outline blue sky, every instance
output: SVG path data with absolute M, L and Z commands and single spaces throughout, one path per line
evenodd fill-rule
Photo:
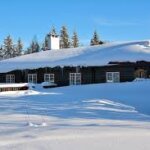
M 102 40 L 109 41 L 116 41 L 139 40 L 150 39 L 150 0 L 54 0 L 56 1 L 50 0 L 0 0 L 0 44 L 2 44 L 4 38 L 9 34 L 13 37 L 15 42 L 20 36 L 24 42 L 24 45 L 27 47 L 35 35 L 41 44 L 44 39 L 45 34 L 50 31 L 51 26 L 55 26 L 58 32 L 59 32 L 62 25 L 66 25 L 68 28 L 70 36 L 75 29 L 78 33 L 82 44 L 88 44 L 90 40 L 92 34 L 94 30 L 97 30 Z

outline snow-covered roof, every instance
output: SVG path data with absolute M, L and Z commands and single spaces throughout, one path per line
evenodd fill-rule
M 0 88 L 6 88 L 10 87 L 8 88 L 13 87 L 13 88 L 16 87 L 25 87 L 25 86 L 29 87 L 29 84 L 27 83 L 16 83 L 18 84 L 14 83 L 14 84 L 9 83 L 7 84 L 0 84 Z
M 113 42 L 98 46 L 94 46 L 77 48 L 65 49 L 55 50 L 43 51 L 36 53 L 26 55 L 1 61 L 0 64 L 0 72 L 6 72 L 18 69 L 35 69 L 41 67 L 49 67 L 62 66 L 60 67 L 67 66 L 99 66 L 106 65 L 111 61 L 121 61 L 121 62 L 125 61 L 129 61 L 133 62 L 138 61 L 150 61 L 150 43 L 147 39 L 147 41 L 129 42 Z

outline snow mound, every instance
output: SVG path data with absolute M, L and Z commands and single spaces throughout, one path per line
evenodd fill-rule
M 100 110 L 112 111 L 117 112 L 137 112 L 134 107 L 133 107 L 119 103 L 112 101 L 104 99 L 98 99 L 94 100 L 89 100 L 83 101 L 90 104 L 91 105 L 86 107 L 87 109 Z
M 41 83 L 42 87 L 53 87 L 57 86 L 57 84 L 49 82 L 43 82 Z

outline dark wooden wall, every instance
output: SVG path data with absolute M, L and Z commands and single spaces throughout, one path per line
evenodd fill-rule
M 49 68 L 50 67 L 34 69 L 18 70 L 13 71 L 6 73 L 0 73 L 0 83 L 5 83 L 6 81 L 6 74 L 15 74 L 15 79 L 16 83 L 23 83 L 28 82 L 28 74 L 37 74 L 37 83 L 40 83 L 44 81 L 44 74 L 47 73 L 53 73 L 55 76 L 55 83 L 59 86 L 64 86 L 69 85 L 69 73 L 74 73 L 78 72 L 81 73 L 82 83 L 82 84 L 101 83 L 105 83 L 106 81 L 106 72 L 120 72 L 120 82 L 122 82 L 131 81 L 135 79 L 135 71 L 138 69 L 142 69 L 146 70 L 147 74 L 147 77 L 150 77 L 150 64 L 149 62 L 145 62 L 141 61 L 143 62 L 129 63 L 120 63 L 116 62 L 113 64 L 112 62 L 109 64 L 105 66 L 101 66 L 83 67 L 62 67 L 64 68 L 59 67 Z

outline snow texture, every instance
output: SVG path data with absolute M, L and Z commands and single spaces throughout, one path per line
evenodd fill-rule
M 150 145 L 149 141 L 150 137 L 150 95 L 149 91 L 150 87 L 150 80 L 145 80 L 138 80 L 128 83 L 111 83 L 74 86 L 62 87 L 50 89 L 43 89 L 41 85 L 35 85 L 36 88 L 25 91 L 1 92 L 0 95 L 0 150 L 61 150 L 98 150 L 102 149 L 109 150 L 150 150 Z

